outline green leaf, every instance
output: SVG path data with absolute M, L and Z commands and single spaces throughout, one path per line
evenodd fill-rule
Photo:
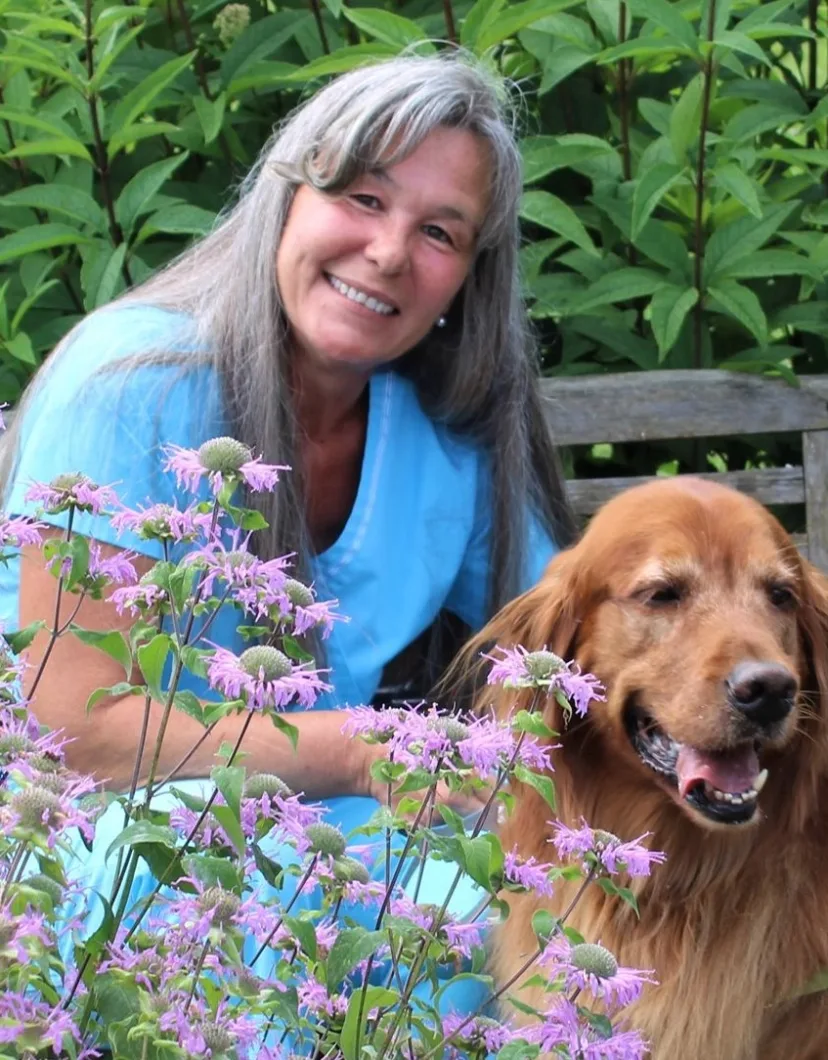
M 577 169 L 580 164 L 599 156 L 616 155 L 616 149 L 605 140 L 586 134 L 572 134 L 555 137 L 542 136 L 525 138 L 521 144 L 524 167 L 524 184 L 532 183 L 557 170 L 568 167 Z
M 37 361 L 30 336 L 23 332 L 21 332 L 9 339 L 5 340 L 0 339 L 3 348 L 15 359 L 29 365 L 36 366 Z
M 18 630 L 13 632 L 4 632 L 1 637 L 8 645 L 14 654 L 18 654 L 26 650 L 31 644 L 38 633 L 47 627 L 45 620 L 37 620 Z
M 227 805 L 233 812 L 237 820 L 240 820 L 240 812 L 241 800 L 245 776 L 245 769 L 240 766 L 216 766 L 211 771 L 211 779 L 224 798 Z
M 585 227 L 570 206 L 556 196 L 544 191 L 531 191 L 524 193 L 521 204 L 521 217 L 550 230 L 564 237 L 589 253 L 600 256 L 600 252 L 594 245 Z
M 392 57 L 398 54 L 398 48 L 373 40 L 372 42 L 341 48 L 328 55 L 321 56 L 297 70 L 292 79 L 298 81 L 305 81 L 349 71 L 371 60 Z
M 277 888 L 281 887 L 283 880 L 283 871 L 281 867 L 261 850 L 258 844 L 254 843 L 252 847 L 256 868 L 260 872 L 267 883 L 271 886 Z M 315 943 L 315 935 L 313 931 L 312 925 L 307 925 L 310 927 Z M 290 918 L 286 918 L 287 924 Z M 312 955 L 315 956 L 315 948 Z
M 649 35 L 625 41 L 603 50 L 594 57 L 595 61 L 598 65 L 609 65 L 626 58 L 646 58 L 656 55 L 663 58 L 669 56 L 670 52 L 681 51 L 681 48 L 670 46 L 663 36 Z
M 257 64 L 270 57 L 294 37 L 301 25 L 301 18 L 297 17 L 297 11 L 289 9 L 278 11 L 274 14 L 252 20 L 250 24 L 228 50 L 221 61 L 221 85 L 226 88 Z
M 462 22 L 460 33 L 460 45 L 472 50 L 478 37 L 485 27 L 490 24 L 504 7 L 505 0 L 476 0 L 472 7 Z
M 704 266 L 706 282 L 710 283 L 722 275 L 726 275 L 731 266 L 763 247 L 764 245 L 794 210 L 796 203 L 771 204 L 766 208 L 761 222 L 749 217 L 743 217 L 716 230 L 706 245 Z
M 395 13 L 377 8 L 356 8 L 344 6 L 343 13 L 348 20 L 360 30 L 373 38 L 396 48 L 404 48 L 413 43 L 424 41 L 427 36 L 423 29 L 416 23 Z M 424 51 L 432 52 L 436 49 L 430 44 Z
M 133 125 L 150 109 L 161 93 L 179 77 L 192 63 L 197 52 L 193 51 L 169 60 L 153 71 L 125 96 L 114 108 L 110 117 L 110 127 L 119 130 L 124 130 Z M 115 153 L 110 142 L 110 158 Z
M 158 633 L 149 642 L 138 647 L 136 653 L 138 664 L 142 674 L 153 697 L 157 700 L 162 699 L 163 695 L 161 684 L 165 665 L 172 646 L 171 638 L 166 634 Z
M 730 30 L 721 30 L 712 43 L 723 47 L 730 51 L 734 51 L 745 54 L 769 68 L 773 67 L 772 63 L 762 48 L 743 33 Z
M 707 292 L 724 312 L 738 321 L 753 334 L 761 346 L 766 345 L 768 340 L 768 329 L 766 316 L 758 298 L 753 291 L 733 280 L 721 278 L 715 285 L 710 285 Z
M 638 237 L 653 212 L 665 194 L 683 176 L 684 168 L 675 164 L 663 163 L 650 168 L 637 181 L 633 195 L 632 216 L 630 234 L 633 241 Z
M 91 242 L 90 238 L 75 228 L 57 223 L 48 223 L 23 228 L 9 235 L 0 238 L 0 263 L 59 246 L 74 245 Z
M 194 108 L 202 129 L 205 145 L 209 145 L 217 136 L 221 128 L 226 106 L 226 95 L 222 93 L 212 100 L 208 100 L 202 95 L 195 96 L 193 100 Z
M 574 300 L 569 311 L 571 315 L 580 314 L 595 308 L 653 294 L 664 282 L 664 277 L 649 269 L 634 267 L 626 267 L 606 274 L 589 286 L 580 297 Z
M 204 725 L 204 710 L 202 705 L 197 696 L 190 690 L 183 689 L 175 692 L 173 699 L 173 704 L 176 709 L 193 718 Z
M 111 138 L 107 147 L 107 155 L 110 162 L 123 149 L 145 139 L 159 135 L 165 135 L 179 132 L 178 126 L 165 122 L 142 122 L 120 128 Z
M 181 153 L 154 163 L 138 171 L 124 187 L 115 203 L 116 218 L 128 239 L 137 218 L 150 207 L 152 200 L 175 171 L 188 157 L 187 153 Z
M 783 275 L 800 275 L 809 276 L 819 282 L 824 276 L 823 270 L 818 264 L 795 252 L 782 249 L 758 250 L 729 267 L 727 271 L 728 277 L 737 279 L 769 277 Z
M 330 992 L 336 991 L 356 965 L 372 956 L 387 940 L 386 931 L 370 931 L 357 926 L 357 928 L 341 930 L 332 946 L 326 962 L 326 982 Z
M 728 163 L 714 170 L 714 179 L 717 185 L 743 205 L 752 215 L 761 220 L 764 212 L 759 197 L 759 185 L 739 166 L 734 163 Z
M 126 677 L 129 677 L 132 670 L 132 657 L 128 641 L 122 634 L 114 630 L 104 631 L 85 629 L 71 622 L 68 630 L 83 643 L 96 648 L 111 657 L 124 668 Z
M 541 96 L 550 91 L 571 74 L 593 60 L 594 52 L 585 50 L 575 45 L 559 45 L 554 48 L 549 57 L 544 63 L 543 74 L 538 92 Z
M 680 12 L 680 5 L 663 0 L 628 0 L 628 6 L 634 15 L 647 19 L 664 30 L 673 41 L 690 51 L 699 54 L 699 47 L 697 33 L 693 27 Z
M 539 737 L 550 738 L 555 738 L 558 734 L 546 724 L 538 713 L 522 710 L 517 712 L 512 719 L 511 723 L 513 730 L 520 732 L 526 732 Z
M 723 137 L 736 143 L 752 139 L 766 132 L 783 128 L 787 125 L 801 121 L 801 116 L 796 110 L 785 110 L 774 104 L 766 103 L 757 103 L 744 108 L 733 116 L 726 124 L 722 132 Z
M 556 811 L 556 796 L 553 779 L 547 775 L 535 773 L 519 763 L 515 768 L 514 775 L 515 779 L 531 787 L 539 793 L 552 811 Z
M 376 986 L 369 986 L 364 992 L 364 1002 L 362 990 L 356 990 L 352 993 L 340 1037 L 339 1045 L 345 1060 L 360 1060 L 361 1048 L 358 1053 L 358 1042 L 363 1040 L 363 1025 L 367 1020 L 368 1013 L 377 1008 L 387 1008 L 399 1005 L 400 997 L 399 992 Z M 362 1019 L 360 1022 L 360 1011 L 362 1011 Z
M 700 73 L 688 83 L 671 113 L 669 128 L 669 138 L 677 161 L 681 164 L 685 164 L 688 148 L 698 140 L 700 130 L 703 94 L 704 94 L 704 75 Z
M 659 361 L 661 362 L 676 342 L 688 313 L 698 301 L 698 290 L 694 287 L 680 288 L 669 283 L 655 291 L 650 306 L 651 324 L 659 351 Z
M 65 215 L 96 228 L 104 228 L 105 221 L 102 209 L 89 193 L 69 185 L 52 183 L 48 184 L 43 183 L 20 188 L 5 195 L 0 199 L 0 207 L 27 207 Z
M 179 840 L 178 834 L 171 827 L 157 824 L 144 820 L 133 822 L 117 835 L 108 848 L 105 855 L 105 860 L 107 860 L 122 847 L 145 843 L 162 846 L 171 850 L 177 849 Z
M 263 61 L 255 64 L 230 82 L 225 93 L 230 99 L 252 89 L 264 89 L 271 91 L 280 87 L 289 87 L 299 68 L 297 64 L 279 61 Z
M 141 685 L 133 685 L 127 682 L 119 682 L 111 686 L 97 688 L 90 695 L 85 706 L 85 711 L 87 715 L 100 700 L 107 697 L 119 698 L 126 695 L 142 693 L 146 690 Z
M 185 869 L 189 875 L 199 880 L 205 887 L 220 886 L 227 891 L 238 893 L 242 887 L 238 868 L 232 860 L 216 856 L 198 853 L 187 855 L 181 860 Z
M 105 265 L 100 271 L 96 270 L 97 276 L 97 283 L 96 290 L 87 290 L 87 307 L 91 309 L 98 308 L 109 303 L 124 285 L 123 267 L 127 251 L 127 243 L 123 243 L 112 249 L 108 256 L 104 256 Z
M 139 239 L 144 238 L 149 232 L 156 231 L 178 234 L 206 235 L 216 224 L 216 213 L 197 206 L 183 203 L 164 207 L 153 214 L 148 218 L 143 227 Z
M 496 16 L 485 24 L 474 42 L 474 51 L 479 54 L 513 36 L 530 25 L 556 13 L 578 5 L 582 0 L 524 0 L 524 2 L 506 5 Z

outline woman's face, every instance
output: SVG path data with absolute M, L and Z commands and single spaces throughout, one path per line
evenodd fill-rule
M 366 372 L 396 359 L 417 344 L 444 314 L 464 282 L 474 257 L 477 237 L 488 206 L 490 168 L 487 145 L 478 136 L 462 129 L 439 128 L 428 135 L 408 157 L 394 166 L 363 176 L 338 196 L 325 195 L 303 185 L 296 190 L 275 262 L 277 282 L 298 355 L 326 370 Z

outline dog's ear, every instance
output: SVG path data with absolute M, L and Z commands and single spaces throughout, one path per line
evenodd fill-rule
M 828 775 L 828 579 L 815 565 L 802 560 L 803 580 L 799 622 L 803 663 L 800 677 L 804 703 L 804 710 L 801 725 L 805 738 L 802 743 L 797 767 L 799 795 L 793 808 L 793 827 L 802 827 L 809 816 L 816 812 L 825 812 L 818 797 L 819 790 Z
M 548 649 L 567 660 L 572 658 L 576 648 L 578 628 L 582 611 L 580 604 L 582 595 L 578 582 L 577 548 L 573 548 L 561 553 L 552 560 L 538 584 L 506 605 L 465 647 L 456 661 L 448 679 L 474 685 L 480 693 L 476 697 L 476 711 L 485 712 L 492 708 L 492 699 L 504 701 L 493 704 L 497 713 L 507 709 L 521 709 L 527 706 L 531 694 L 510 691 L 507 696 L 493 696 L 493 689 L 485 689 L 485 661 L 480 657 L 496 645 L 505 648 L 520 646 L 530 651 Z
M 803 598 L 800 613 L 800 628 L 807 669 L 802 676 L 804 691 L 819 696 L 822 701 L 820 706 L 828 713 L 828 577 L 812 564 L 803 560 Z

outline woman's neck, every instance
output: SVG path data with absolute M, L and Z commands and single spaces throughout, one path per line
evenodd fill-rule
M 368 373 L 327 369 L 297 358 L 293 363 L 292 378 L 293 403 L 301 434 L 314 441 L 323 442 L 339 433 L 355 419 L 364 417 L 364 398 L 369 378 Z

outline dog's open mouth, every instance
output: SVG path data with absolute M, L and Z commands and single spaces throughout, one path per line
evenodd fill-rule
M 744 824 L 751 820 L 756 812 L 759 794 L 767 778 L 767 770 L 760 768 L 757 743 L 743 743 L 727 750 L 705 751 L 676 741 L 661 729 L 650 715 L 637 704 L 632 703 L 625 710 L 625 723 L 630 742 L 643 762 L 677 792 L 678 796 L 711 821 L 724 824 Z

